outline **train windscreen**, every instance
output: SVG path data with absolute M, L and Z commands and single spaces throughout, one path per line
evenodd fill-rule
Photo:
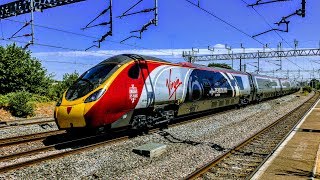
M 103 83 L 107 79 L 108 75 L 112 69 L 117 65 L 115 64 L 100 64 L 90 69 L 81 75 L 78 79 L 68 90 L 66 94 L 66 99 L 70 101 L 80 98 L 86 95 Z

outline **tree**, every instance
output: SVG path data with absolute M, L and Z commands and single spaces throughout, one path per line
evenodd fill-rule
M 232 67 L 227 64 L 223 63 L 210 63 L 209 62 L 208 67 L 218 67 L 228 69 L 232 69 Z
M 320 85 L 320 81 L 316 79 L 312 79 L 309 84 L 309 86 L 313 87 L 311 88 L 319 89 Z
M 16 44 L 12 44 L 5 47 L 0 46 L 0 94 L 6 94 L 11 92 L 24 91 L 37 94 L 44 95 L 47 93 L 47 90 L 52 81 L 51 76 L 47 76 L 47 71 L 42 66 L 39 60 L 35 58 L 31 57 L 31 52 L 27 51 L 20 47 L 19 48 Z
M 55 100 L 56 100 L 61 97 L 64 92 L 65 91 L 78 79 L 79 75 L 77 72 L 76 72 L 69 74 L 67 73 L 63 75 L 63 80 L 59 82 L 53 83 L 49 90 L 49 94 L 48 95 L 50 99 Z

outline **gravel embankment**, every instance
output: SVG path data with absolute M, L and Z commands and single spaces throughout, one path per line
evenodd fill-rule
M 289 95 L 278 99 L 247 107 L 242 109 L 216 115 L 206 119 L 170 128 L 158 133 L 137 137 L 124 142 L 119 142 L 114 144 L 88 151 L 79 154 L 45 162 L 34 166 L 13 171 L 0 175 L 0 178 L 9 179 L 93 179 L 97 178 L 104 179 L 180 179 L 188 175 L 196 169 L 222 153 L 223 148 L 230 148 L 252 135 L 307 100 L 311 95 L 310 93 L 308 97 L 304 96 Z M 167 151 L 159 157 L 151 159 L 137 155 L 132 152 L 133 148 L 149 142 L 163 143 L 167 145 Z
M 55 122 L 49 122 L 51 123 L 37 124 L 30 125 L 12 126 L 0 129 L 0 139 L 4 139 L 6 138 L 20 136 L 25 135 L 38 133 L 45 132 L 49 131 L 58 130 L 58 127 L 57 127 Z

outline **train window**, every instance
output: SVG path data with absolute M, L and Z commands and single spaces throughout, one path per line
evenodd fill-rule
M 224 76 L 220 73 L 218 72 L 217 71 L 214 75 L 214 84 L 213 82 L 214 87 L 220 87 L 224 84 L 225 80 Z
M 205 96 L 210 97 L 211 85 L 208 79 L 202 79 L 203 88 L 204 98 Z
M 116 65 L 116 64 L 107 63 L 105 64 L 100 64 L 90 69 L 81 75 L 77 81 L 70 87 L 66 93 L 66 99 L 69 100 L 74 100 L 84 96 L 89 93 L 103 83 L 111 75 L 109 75 L 112 70 Z
M 257 82 L 259 89 L 269 89 L 271 86 L 271 81 L 268 79 L 257 78 Z
M 287 88 L 291 87 L 290 86 L 290 83 L 288 82 L 283 82 L 282 85 Z
M 133 79 L 138 79 L 139 77 L 140 72 L 140 68 L 138 63 L 136 63 L 129 69 L 128 74 L 128 76 Z
M 211 88 L 210 82 L 206 79 L 204 79 L 202 80 L 203 84 L 204 87 L 208 87 Z
M 194 84 L 192 88 L 192 100 L 194 100 L 195 101 L 200 99 L 202 95 L 202 91 L 200 86 L 198 84 Z
M 243 82 L 241 77 L 239 76 L 234 76 L 240 89 L 240 90 L 244 90 Z
M 278 84 L 274 79 L 271 84 L 272 87 L 278 86 Z

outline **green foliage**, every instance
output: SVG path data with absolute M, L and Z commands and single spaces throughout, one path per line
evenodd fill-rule
M 31 102 L 40 102 L 41 103 L 45 102 L 49 102 L 52 100 L 50 98 L 46 96 L 42 96 L 37 94 L 33 94 L 31 98 L 30 99 Z
M 10 112 L 13 116 L 21 117 L 25 117 L 34 115 L 34 104 L 35 103 L 31 102 L 32 94 L 28 92 L 22 91 L 18 91 L 20 92 L 13 93 L 9 95 L 10 97 L 8 105 L 8 108 Z
M 67 89 L 68 88 L 78 79 L 79 75 L 77 72 L 73 72 L 75 73 L 67 74 L 69 73 L 64 74 L 63 79 L 61 82 L 56 82 L 52 84 L 49 90 L 48 95 L 47 95 L 49 99 L 55 100 L 59 99 Z
M 20 47 L 16 46 L 16 44 L 12 44 L 5 47 L 0 46 L 0 94 L 6 94 L 11 92 L 24 91 L 37 94 L 44 95 L 46 94 L 50 84 L 52 83 L 51 76 L 46 76 L 46 71 L 41 65 L 40 61 L 36 59 L 31 57 L 31 52 L 27 51 Z
M 9 101 L 8 97 L 5 95 L 0 95 L 0 108 L 5 107 L 8 105 Z
M 208 67 L 218 67 L 227 69 L 231 69 L 233 68 L 229 65 L 224 63 L 210 63 L 209 62 Z
M 312 87 L 308 86 L 304 86 L 302 89 L 303 92 L 308 92 L 309 94 L 312 90 Z
M 316 89 L 320 89 L 320 81 L 316 79 L 312 79 L 309 84 L 310 87 L 311 85 L 311 87 Z

